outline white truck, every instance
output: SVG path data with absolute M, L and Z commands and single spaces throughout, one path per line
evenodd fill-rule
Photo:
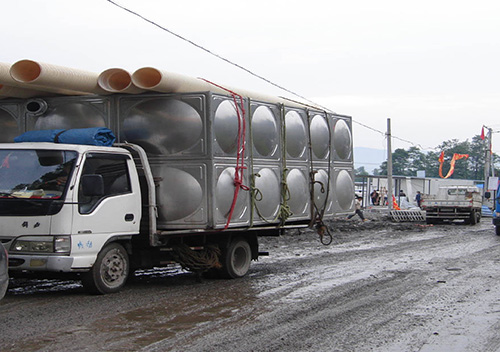
M 248 272 L 251 260 L 259 257 L 258 236 L 275 236 L 285 229 L 317 226 L 324 233 L 323 220 L 354 212 L 354 195 L 351 118 L 310 108 L 244 98 L 243 108 L 236 105 L 232 96 L 207 92 L 176 94 L 153 93 L 74 96 L 53 96 L 31 99 L 4 99 L 0 101 L 0 126 L 3 131 L 0 146 L 0 240 L 8 250 L 11 275 L 25 271 L 44 275 L 48 273 L 74 273 L 81 279 L 85 288 L 94 293 L 103 294 L 119 291 L 135 269 L 160 267 L 176 261 L 191 270 L 199 272 L 209 271 L 230 278 L 242 277 Z M 28 131 L 81 128 L 108 127 L 116 133 L 117 143 L 112 146 L 101 146 L 28 141 L 12 144 L 15 135 Z
M 445 221 L 463 220 L 464 223 L 474 225 L 478 223 L 481 218 L 482 196 L 477 187 L 473 186 L 448 186 L 444 187 L 439 187 L 437 195 L 424 195 L 422 202 L 422 209 L 426 211 L 426 223 L 433 224 L 441 223 Z

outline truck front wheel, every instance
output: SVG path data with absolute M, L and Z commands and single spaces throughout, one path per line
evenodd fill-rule
M 249 243 L 245 239 L 237 238 L 232 240 L 227 248 L 223 252 L 222 258 L 223 272 L 225 277 L 230 278 L 238 278 L 242 277 L 246 275 L 249 269 L 251 261 L 252 256 L 252 252 Z
M 97 258 L 93 266 L 89 272 L 83 274 L 82 281 L 84 288 L 89 292 L 95 294 L 105 294 L 118 292 L 124 286 L 128 276 L 129 270 L 129 257 L 123 246 L 117 243 L 111 243 L 102 249 Z

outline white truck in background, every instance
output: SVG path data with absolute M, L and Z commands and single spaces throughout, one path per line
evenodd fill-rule
M 467 224 L 475 225 L 480 221 L 481 217 L 482 197 L 478 188 L 474 186 L 448 186 L 444 187 L 440 187 L 436 195 L 423 195 L 422 204 L 421 208 L 426 211 L 426 220 L 427 224 L 436 224 L 448 221 L 460 220 Z

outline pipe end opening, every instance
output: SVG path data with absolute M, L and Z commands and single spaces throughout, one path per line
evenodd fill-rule
M 40 76 L 42 69 L 39 63 L 31 60 L 21 60 L 12 65 L 10 71 L 11 77 L 15 80 L 22 83 L 29 83 L 34 81 Z
M 160 83 L 162 78 L 162 74 L 156 69 L 148 67 L 142 68 L 134 72 L 132 76 L 132 82 L 138 87 L 144 89 L 150 89 L 156 86 Z

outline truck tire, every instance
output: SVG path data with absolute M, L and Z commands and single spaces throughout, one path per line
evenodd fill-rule
M 84 288 L 89 292 L 95 294 L 105 294 L 118 292 L 125 284 L 128 277 L 130 264 L 128 255 L 125 249 L 119 243 L 111 243 L 102 249 L 98 255 L 96 261 L 90 271 L 83 274 L 82 281 Z
M 222 271 L 223 277 L 228 278 L 239 278 L 245 276 L 248 272 L 252 256 L 252 252 L 249 243 L 245 239 L 241 238 L 234 238 L 230 243 L 227 248 L 223 251 L 221 260 L 222 262 Z
M 481 214 L 479 212 L 475 211 L 474 211 L 470 214 L 470 218 L 468 222 L 468 223 L 472 225 L 476 225 L 479 221 L 481 218 Z

